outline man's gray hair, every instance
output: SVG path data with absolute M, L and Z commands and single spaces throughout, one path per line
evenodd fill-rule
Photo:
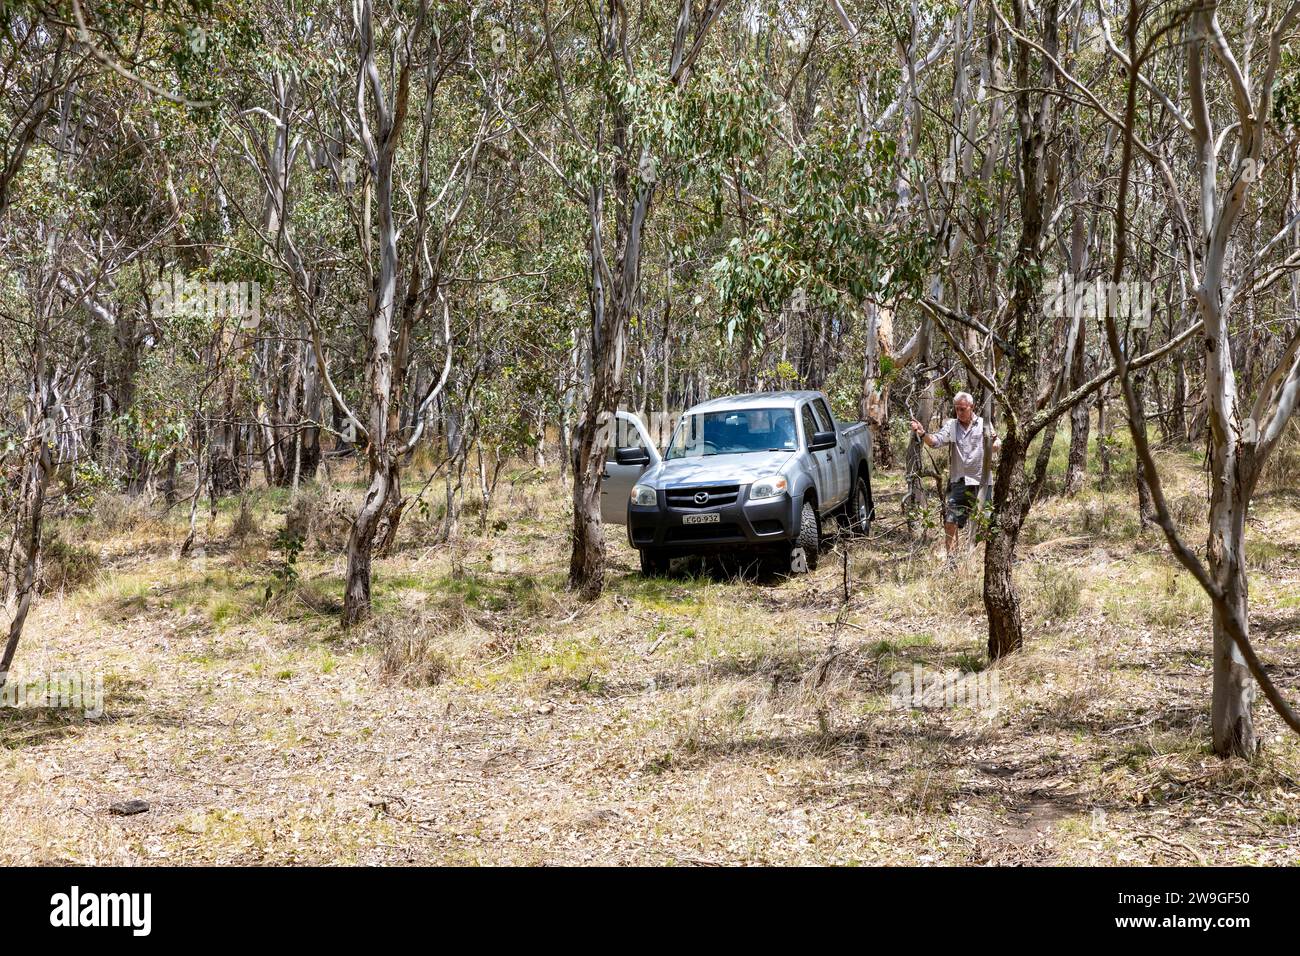
M 955 394 L 953 401 L 954 405 L 964 400 L 967 403 L 973 408 L 974 406 L 974 401 L 973 397 L 969 392 L 962 391 Z

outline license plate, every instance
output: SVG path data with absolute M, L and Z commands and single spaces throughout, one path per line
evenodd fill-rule
M 687 525 L 719 523 L 720 519 L 719 513 L 708 513 L 688 515 L 683 516 L 682 523 Z

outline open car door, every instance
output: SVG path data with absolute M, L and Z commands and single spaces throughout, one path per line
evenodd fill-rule
M 661 457 L 639 417 L 629 412 L 618 411 L 610 439 L 605 448 L 605 461 L 601 485 L 601 513 L 603 523 L 626 524 L 628 504 L 633 486 L 644 472 L 660 462 Z

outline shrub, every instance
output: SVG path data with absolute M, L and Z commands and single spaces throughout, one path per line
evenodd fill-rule
M 296 538 L 304 547 L 308 545 L 331 552 L 340 552 L 345 546 L 356 510 L 355 504 L 348 495 L 340 491 L 312 486 L 301 489 L 291 500 L 286 516 L 285 534 L 291 538 Z
M 296 585 L 299 578 L 297 560 L 304 544 L 304 537 L 291 524 L 276 535 L 276 548 L 282 556 L 273 569 L 273 575 L 280 589 L 285 590 Z
M 36 589 L 41 593 L 45 593 L 74 590 L 90 581 L 98 573 L 101 563 L 98 553 L 65 541 L 59 534 L 54 533 L 43 545 Z
M 1205 498 L 1201 495 L 1190 493 L 1175 497 L 1169 504 L 1171 517 L 1179 529 L 1186 530 L 1204 523 L 1207 516 L 1208 507 Z
M 246 541 L 261 529 L 257 518 L 252 509 L 251 502 L 248 495 L 241 495 L 239 502 L 239 506 L 231 528 L 231 537 L 241 543 Z
M 1069 620 L 1077 615 L 1082 605 L 1083 581 L 1079 574 L 1069 567 L 1047 564 L 1039 564 L 1034 567 L 1033 598 L 1037 611 L 1047 620 L 1061 622 Z
M 443 631 L 423 616 L 412 619 L 384 618 L 374 620 L 370 626 L 371 634 L 378 643 L 380 676 L 387 680 L 409 687 L 424 687 L 436 685 L 453 672 L 453 664 L 450 656 L 442 644 Z
M 155 514 L 148 500 L 140 495 L 132 496 L 119 493 L 104 492 L 95 497 L 90 509 L 91 523 L 109 535 L 118 535 L 130 531 L 134 533 L 146 532 L 160 529 L 161 523 L 159 516 Z

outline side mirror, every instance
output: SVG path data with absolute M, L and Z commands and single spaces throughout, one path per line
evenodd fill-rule
M 648 451 L 641 447 L 627 447 L 615 449 L 615 459 L 617 464 L 626 466 L 639 465 L 643 466 L 650 464 L 651 459 Z
M 837 446 L 838 441 L 836 432 L 827 430 L 814 433 L 812 441 L 810 445 L 810 450 L 817 451 L 833 448 Z

